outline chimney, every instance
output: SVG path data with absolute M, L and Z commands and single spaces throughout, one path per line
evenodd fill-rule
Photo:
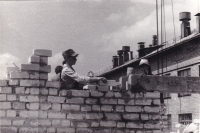
M 130 51 L 130 58 L 132 61 L 133 57 L 133 51 Z
M 182 21 L 181 28 L 181 38 L 186 37 L 191 34 L 190 26 L 190 22 L 189 22 L 191 19 L 191 13 L 189 12 L 180 12 L 179 15 L 179 20 Z
M 196 25 L 197 29 L 197 33 L 200 33 L 200 13 L 198 13 L 194 16 L 196 16 L 196 20 L 197 26 Z
M 118 64 L 119 66 L 123 64 L 123 51 L 122 50 L 118 50 L 117 52 L 118 56 Z
M 138 46 L 138 50 L 145 48 L 145 44 L 144 46 L 145 42 L 139 42 L 136 44 L 140 44 Z
M 113 68 L 117 67 L 118 65 L 118 56 L 113 56 L 113 61 L 112 59 L 113 63 Z
M 129 56 L 128 52 L 130 52 L 130 46 L 122 46 L 123 54 L 123 62 L 125 62 L 129 60 Z
M 155 46 L 157 45 L 157 35 L 153 35 L 152 45 Z

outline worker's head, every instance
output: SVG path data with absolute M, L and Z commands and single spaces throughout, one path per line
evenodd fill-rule
M 62 53 L 63 57 L 64 58 L 66 63 L 69 65 L 75 65 L 76 61 L 77 61 L 76 57 L 79 55 L 75 52 L 74 51 L 73 49 L 69 49 L 67 50 Z
M 58 66 L 55 68 L 55 72 L 56 74 L 61 73 L 63 67 L 62 66 Z
M 140 64 L 139 62 L 139 67 L 143 70 L 143 74 L 147 75 L 151 75 L 151 68 L 147 59 L 141 59 Z

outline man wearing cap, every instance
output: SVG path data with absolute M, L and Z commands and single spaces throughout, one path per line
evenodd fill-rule
M 101 80 L 104 82 L 106 82 L 106 79 L 103 77 L 93 77 L 81 76 L 76 73 L 72 66 L 76 64 L 78 54 L 72 49 L 69 49 L 65 51 L 62 54 L 64 59 L 63 64 L 63 68 L 61 74 L 62 85 L 60 86 L 64 86 L 60 89 L 64 88 L 67 89 L 75 88 L 78 87 L 78 84 L 83 83 L 93 82 Z
M 139 62 L 139 67 L 143 70 L 143 74 L 146 75 L 152 75 L 151 66 L 150 67 L 149 63 L 147 59 L 141 59 L 140 64 Z

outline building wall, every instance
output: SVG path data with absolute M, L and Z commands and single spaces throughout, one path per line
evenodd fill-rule
M 88 85 L 88 90 L 76 90 L 76 88 L 69 90 L 59 90 L 59 82 L 48 81 L 47 74 L 50 70 L 50 65 L 47 64 L 47 59 L 50 55 L 48 50 L 36 50 L 30 59 L 28 64 L 23 64 L 20 70 L 12 71 L 8 73 L 9 79 L 5 80 L 0 80 L 0 129 L 1 133 L 101 133 L 153 133 L 160 133 L 160 117 L 159 113 L 160 109 L 159 98 L 160 94 L 149 92 L 143 95 L 137 94 L 133 94 L 129 91 L 124 91 L 114 86 L 112 90 L 108 85 Z

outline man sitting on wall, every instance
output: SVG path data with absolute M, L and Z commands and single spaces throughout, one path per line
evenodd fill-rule
M 83 84 L 91 82 L 95 82 L 101 80 L 104 82 L 107 82 L 106 78 L 102 77 L 93 77 L 81 76 L 76 73 L 72 66 L 76 64 L 78 54 L 73 51 L 75 50 L 71 49 L 69 49 L 65 51 L 62 54 L 64 59 L 63 64 L 64 64 L 63 67 L 61 74 L 61 89 L 81 88 L 80 87 L 81 82 Z

